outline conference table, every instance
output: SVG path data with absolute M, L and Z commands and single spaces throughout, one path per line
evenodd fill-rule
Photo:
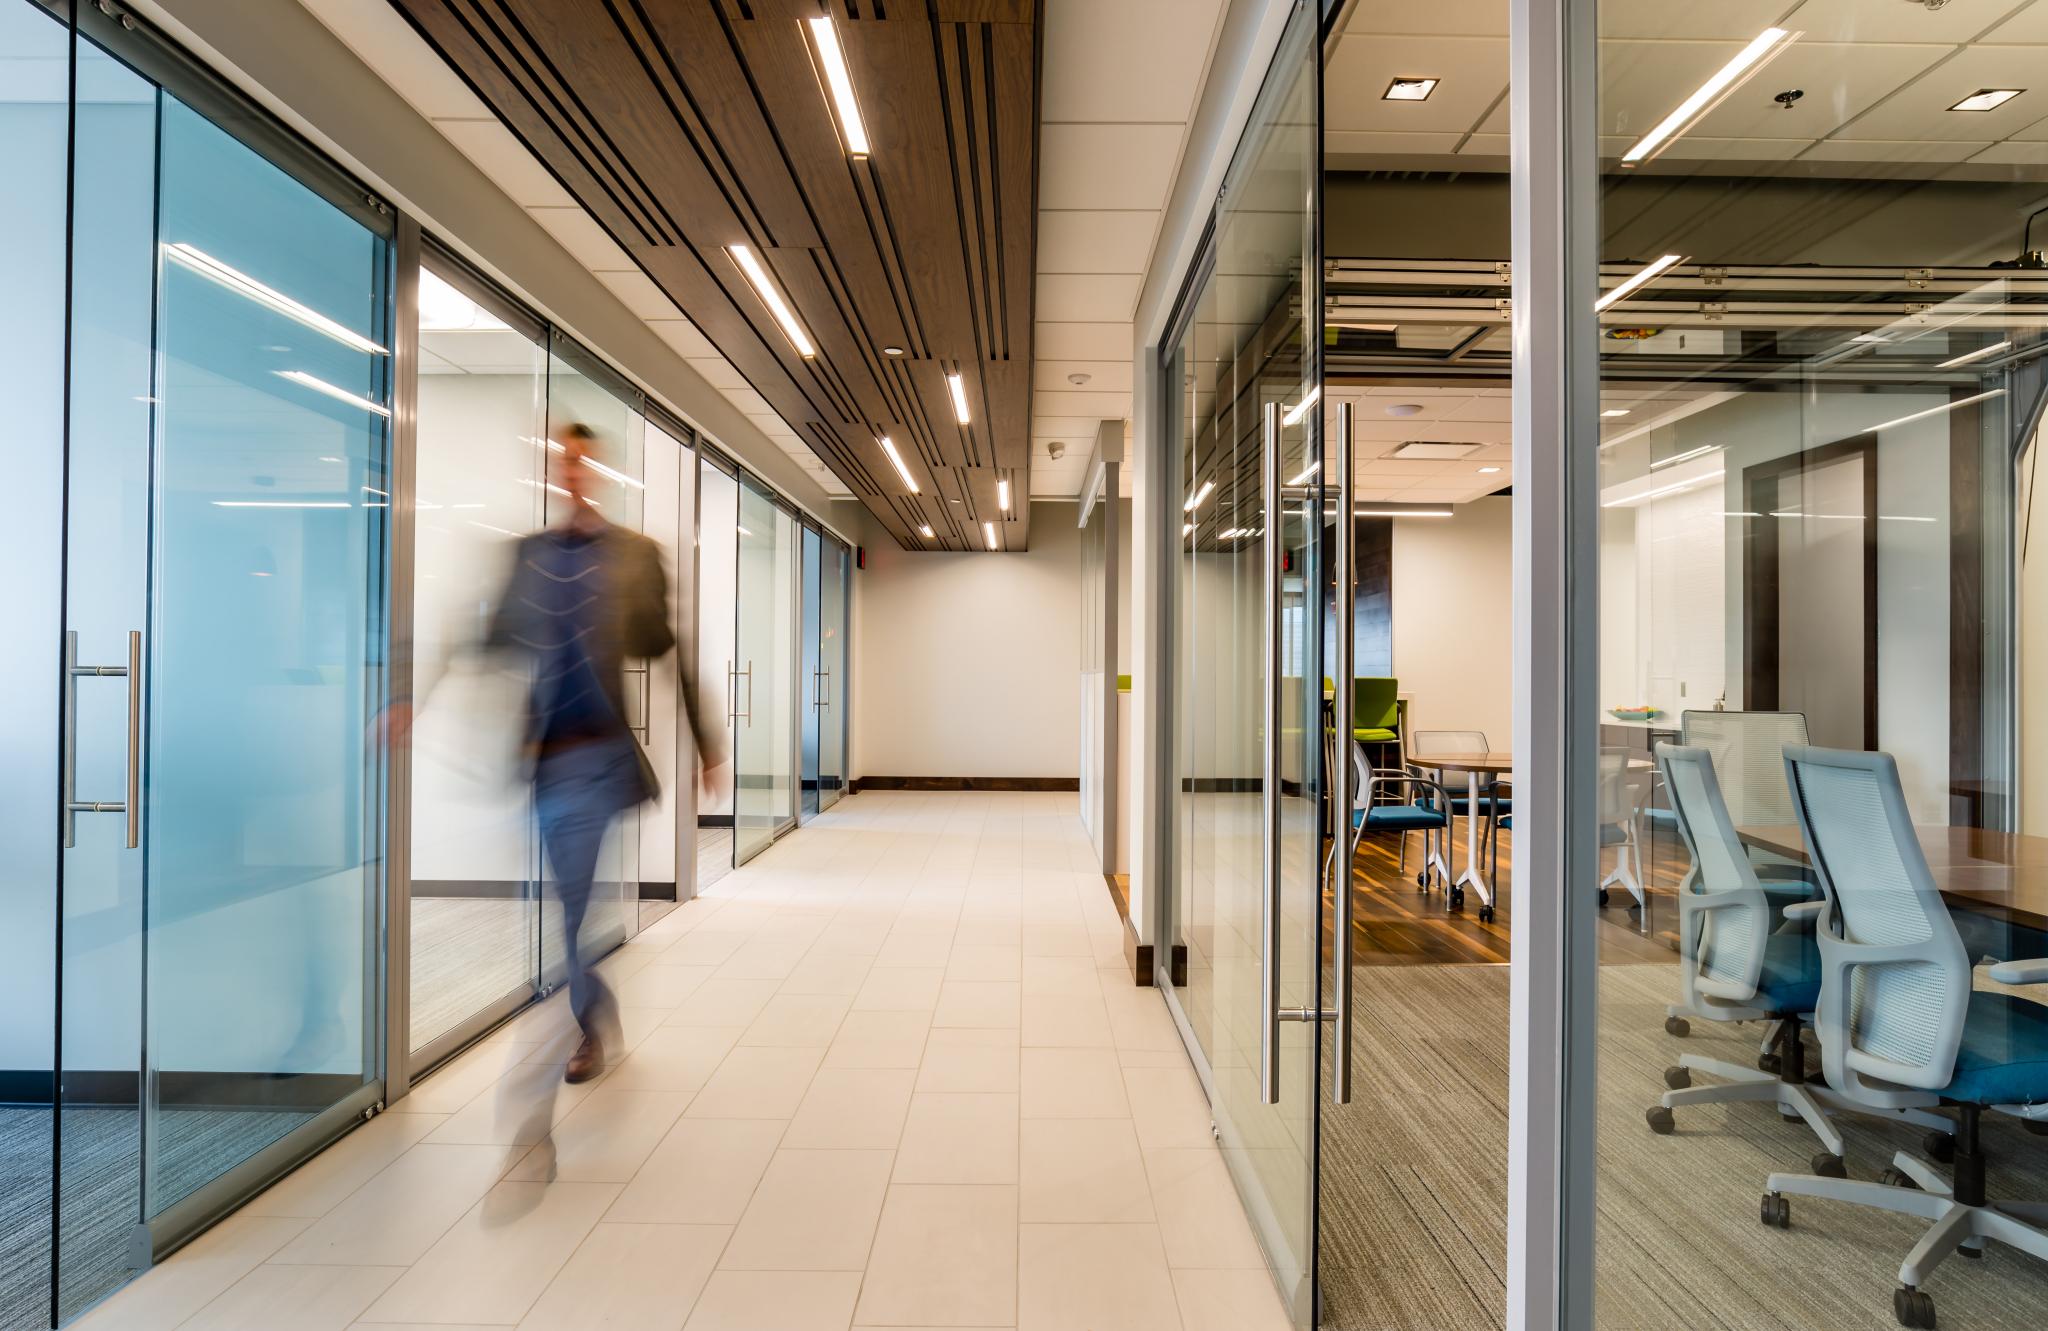
M 1936 884 L 1952 911 L 1998 925 L 2048 934 L 2048 838 L 1966 827 L 1916 826 L 1915 831 Z M 1811 861 L 1797 825 L 1776 826 L 1744 826 L 1737 829 L 1741 840 L 1758 849 L 1803 863 Z

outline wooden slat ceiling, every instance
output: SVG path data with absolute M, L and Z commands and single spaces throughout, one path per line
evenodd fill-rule
M 984 549 L 982 521 L 995 521 L 1002 548 L 1025 549 L 1028 540 L 1029 428 L 1040 23 L 1034 0 L 525 0 L 390 0 L 907 549 Z M 872 148 L 859 162 L 845 153 L 804 21 L 829 10 L 837 23 Z M 735 243 L 753 246 L 817 346 L 814 359 L 800 357 L 725 250 Z M 890 436 L 921 487 L 911 495 L 876 441 Z M 971 424 L 957 423 L 945 375 L 964 374 Z M 998 510 L 998 479 L 1011 482 L 1012 511 Z

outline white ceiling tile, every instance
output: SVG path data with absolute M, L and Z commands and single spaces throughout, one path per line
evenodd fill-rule
M 425 117 L 490 117 L 490 111 L 438 54 L 420 37 L 392 5 L 363 3 L 359 0 L 301 0 L 299 1 Z
M 1814 145 L 1802 156 L 1803 160 L 1899 163 L 1912 162 L 1959 162 L 1967 160 L 1990 145 L 1982 142 L 1937 141 L 1933 142 L 1835 139 Z
M 1095 437 L 1101 418 L 1093 416 L 1073 417 L 1051 417 L 1034 414 L 1031 421 L 1031 434 L 1034 439 L 1091 440 Z
M 1697 122 L 1685 138 L 1824 138 L 1949 54 L 1951 48 L 1926 45 L 1848 45 L 1803 41 L 1793 43 L 1757 75 Z M 1773 100 L 1780 91 L 1799 89 L 1804 95 L 1787 110 Z
M 690 357 L 687 362 L 712 386 L 720 391 L 748 387 L 747 382 L 739 371 L 721 357 Z
M 2048 142 L 2012 140 L 2005 143 L 1992 145 L 1970 159 L 1972 163 L 2031 165 L 2048 165 Z
M 648 325 L 680 355 L 688 359 L 722 358 L 716 349 L 687 318 L 649 320 Z
M 1129 414 L 1131 402 L 1130 393 L 1086 391 L 1048 391 L 1041 389 L 1033 393 L 1032 410 L 1034 416 L 1043 415 L 1056 418 L 1093 417 L 1100 419 L 1121 419 Z
M 575 200 L 553 177 L 531 152 L 497 119 L 436 119 L 435 126 L 506 193 L 522 207 L 576 207 Z
M 1089 274 L 1145 272 L 1158 220 L 1157 211 L 1040 211 L 1036 261 L 1039 273 Z
M 1177 123 L 1165 125 L 1089 124 L 1047 124 L 1041 126 L 1039 140 L 1039 207 L 1050 209 L 1154 210 L 1162 207 L 1177 161 L 1183 126 Z
M 1056 360 L 1040 359 L 1034 364 L 1033 381 L 1035 388 L 1063 391 L 1073 388 L 1121 393 L 1128 396 L 1132 390 L 1133 368 L 1131 360 Z M 1088 375 L 1087 382 L 1079 385 L 1071 384 L 1069 376 L 1077 373 Z
M 1131 317 L 1141 281 L 1139 275 L 1101 275 L 1093 276 L 1041 274 L 1037 277 L 1036 316 L 1044 319 L 1087 322 L 1125 322 Z
M 663 320 L 678 317 L 679 311 L 665 293 L 641 270 L 633 268 L 626 270 L 597 270 L 593 274 L 627 305 L 635 315 L 645 320 Z
M 1375 34 L 1396 35 L 1450 35 L 1507 37 L 1509 30 L 1509 6 L 1505 0 L 1430 0 L 1430 4 L 1381 2 L 1356 5 L 1344 30 L 1347 37 Z
M 1184 123 L 1190 115 L 1223 5 L 1219 0 L 1048 0 L 1044 7 L 1042 117 L 1047 124 L 1062 121 L 1143 121 Z
M 774 411 L 764 398 L 750 388 L 741 387 L 722 391 L 723 395 L 740 409 L 743 414 L 752 415 L 775 415 Z
M 1599 132 L 1635 140 L 1659 124 L 1696 89 L 1742 50 L 1745 41 L 1699 42 L 1604 41 L 1600 43 Z M 1506 130 L 1505 115 L 1483 127 L 1490 131 Z M 1757 77 L 1768 79 L 1768 67 Z
M 631 257 L 581 208 L 541 208 L 527 208 L 528 214 L 551 234 L 573 256 L 591 270 L 628 270 L 636 267 Z
M 1985 143 L 1999 141 L 2041 119 L 2048 110 L 2048 78 L 2043 78 L 2043 52 L 2027 46 L 1973 46 L 1962 50 L 1847 127 L 1838 138 L 1907 141 L 1946 140 Z M 1946 108 L 1984 88 L 2016 88 L 2028 90 L 1990 112 L 1952 112 Z
M 1993 4 L 1957 2 L 1931 9 L 1917 0 L 1806 0 L 1777 26 L 1802 34 L 1802 40 L 1871 43 L 1932 43 L 1952 46 L 1970 42 L 1981 33 L 1993 15 L 1986 10 L 2008 10 L 2013 0 L 1994 0 Z
M 1128 363 L 1134 349 L 1133 328 L 1129 322 L 1063 322 L 1047 320 L 1041 307 L 1034 337 L 1035 355 L 1049 359 L 1112 360 L 1121 359 Z
M 1664 0 L 1608 0 L 1600 6 L 1599 21 L 1602 40 L 1619 38 L 1702 39 L 1718 38 L 1746 42 L 1768 27 L 1773 26 L 1787 8 L 1787 0 L 1713 0 L 1709 3 L 1685 4 Z
M 1989 33 L 1984 40 L 1990 43 L 2025 43 L 2048 44 L 2048 7 L 2038 3 L 2030 3 Z
M 1510 136 L 1506 133 L 1476 133 L 1471 135 L 1459 150 L 1459 156 L 1507 156 L 1511 149 Z
M 1452 408 L 1443 414 L 1442 419 L 1447 421 L 1503 423 L 1510 420 L 1511 400 L 1495 398 L 1472 398 Z
M 1658 160 L 1687 161 L 1782 161 L 1798 157 L 1814 140 L 1802 138 L 1758 139 L 1704 138 L 1688 134 L 1672 141 L 1660 155 Z M 1638 136 L 1604 136 L 1601 140 L 1601 151 L 1607 158 L 1618 158 L 1636 142 Z
M 1344 158 L 1398 155 L 1423 155 L 1454 152 L 1463 140 L 1463 133 L 1394 133 L 1333 130 L 1325 135 L 1326 165 L 1331 169 L 1350 169 Z
M 1342 132 L 1417 133 L 1461 133 L 1472 129 L 1508 86 L 1508 44 L 1504 39 L 1485 37 L 1347 36 L 1341 40 L 1325 71 L 1326 130 Z M 1383 95 L 1391 81 L 1400 77 L 1434 77 L 1442 80 L 1426 101 L 1417 102 L 1386 101 Z

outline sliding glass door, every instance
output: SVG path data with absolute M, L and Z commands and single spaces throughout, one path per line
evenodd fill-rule
M 821 541 L 817 602 L 818 647 L 813 709 L 817 731 L 817 802 L 820 812 L 833 806 L 844 795 L 847 781 L 847 724 L 846 701 L 849 696 L 848 635 L 852 558 L 847 546 L 827 534 Z
M 700 718 L 721 740 L 719 753 L 706 761 L 698 809 L 697 882 L 700 891 L 726 875 L 734 866 L 735 778 L 742 687 L 736 638 L 738 585 L 737 559 L 739 484 L 734 473 L 707 451 L 698 461 L 695 603 Z
M 820 761 L 821 725 L 820 701 L 823 696 L 821 653 L 822 645 L 821 582 L 823 574 L 823 536 L 816 528 L 806 525 L 801 528 L 802 559 L 800 713 L 800 808 L 802 818 L 815 817 L 821 806 Z
M 1168 915 L 1167 995 L 1208 1091 L 1221 1147 L 1280 1289 L 1300 1326 L 1313 1322 L 1314 1169 L 1318 1092 L 1324 765 L 1322 589 L 1324 512 L 1320 423 L 1318 49 L 1314 8 L 1298 6 L 1233 162 L 1214 221 L 1213 248 L 1189 288 L 1178 334 L 1164 364 L 1184 515 L 1178 550 L 1173 868 Z
M 738 592 L 735 691 L 735 863 L 745 863 L 795 824 L 797 808 L 797 595 L 798 525 L 792 513 L 743 473 L 739 486 L 737 580 Z
M 343 1129 L 379 1098 L 382 768 L 366 738 L 384 699 L 392 262 L 390 214 L 228 104 L 169 52 L 90 14 L 121 58 L 15 0 L 5 0 L 0 25 L 11 81 L 0 97 L 0 237 L 11 310 L 1 371 L 17 426 L 13 620 L 0 668 L 9 698 L 6 915 L 7 1063 L 0 1131 L 10 1165 L 0 1208 L 0 1326 L 25 1327 L 71 1318 Z

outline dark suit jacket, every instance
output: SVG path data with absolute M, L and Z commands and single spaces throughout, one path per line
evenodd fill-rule
M 600 595 L 604 603 L 599 628 L 589 645 L 591 658 L 621 735 L 632 738 L 626 719 L 624 668 L 627 658 L 655 660 L 673 650 L 677 641 L 669 616 L 668 582 L 659 545 L 645 535 L 607 523 L 597 535 L 597 554 L 603 569 Z M 545 601 L 538 583 L 543 576 L 532 559 L 538 543 L 548 539 L 546 532 L 520 538 L 488 632 L 486 646 L 529 651 L 541 639 L 537 607 Z M 704 727 L 698 715 L 694 672 L 687 660 L 679 662 L 679 703 L 683 706 L 702 762 L 709 767 L 721 760 L 719 738 Z M 543 719 L 530 696 L 524 729 L 530 750 L 537 746 Z M 642 765 L 649 799 L 659 791 L 643 754 Z

